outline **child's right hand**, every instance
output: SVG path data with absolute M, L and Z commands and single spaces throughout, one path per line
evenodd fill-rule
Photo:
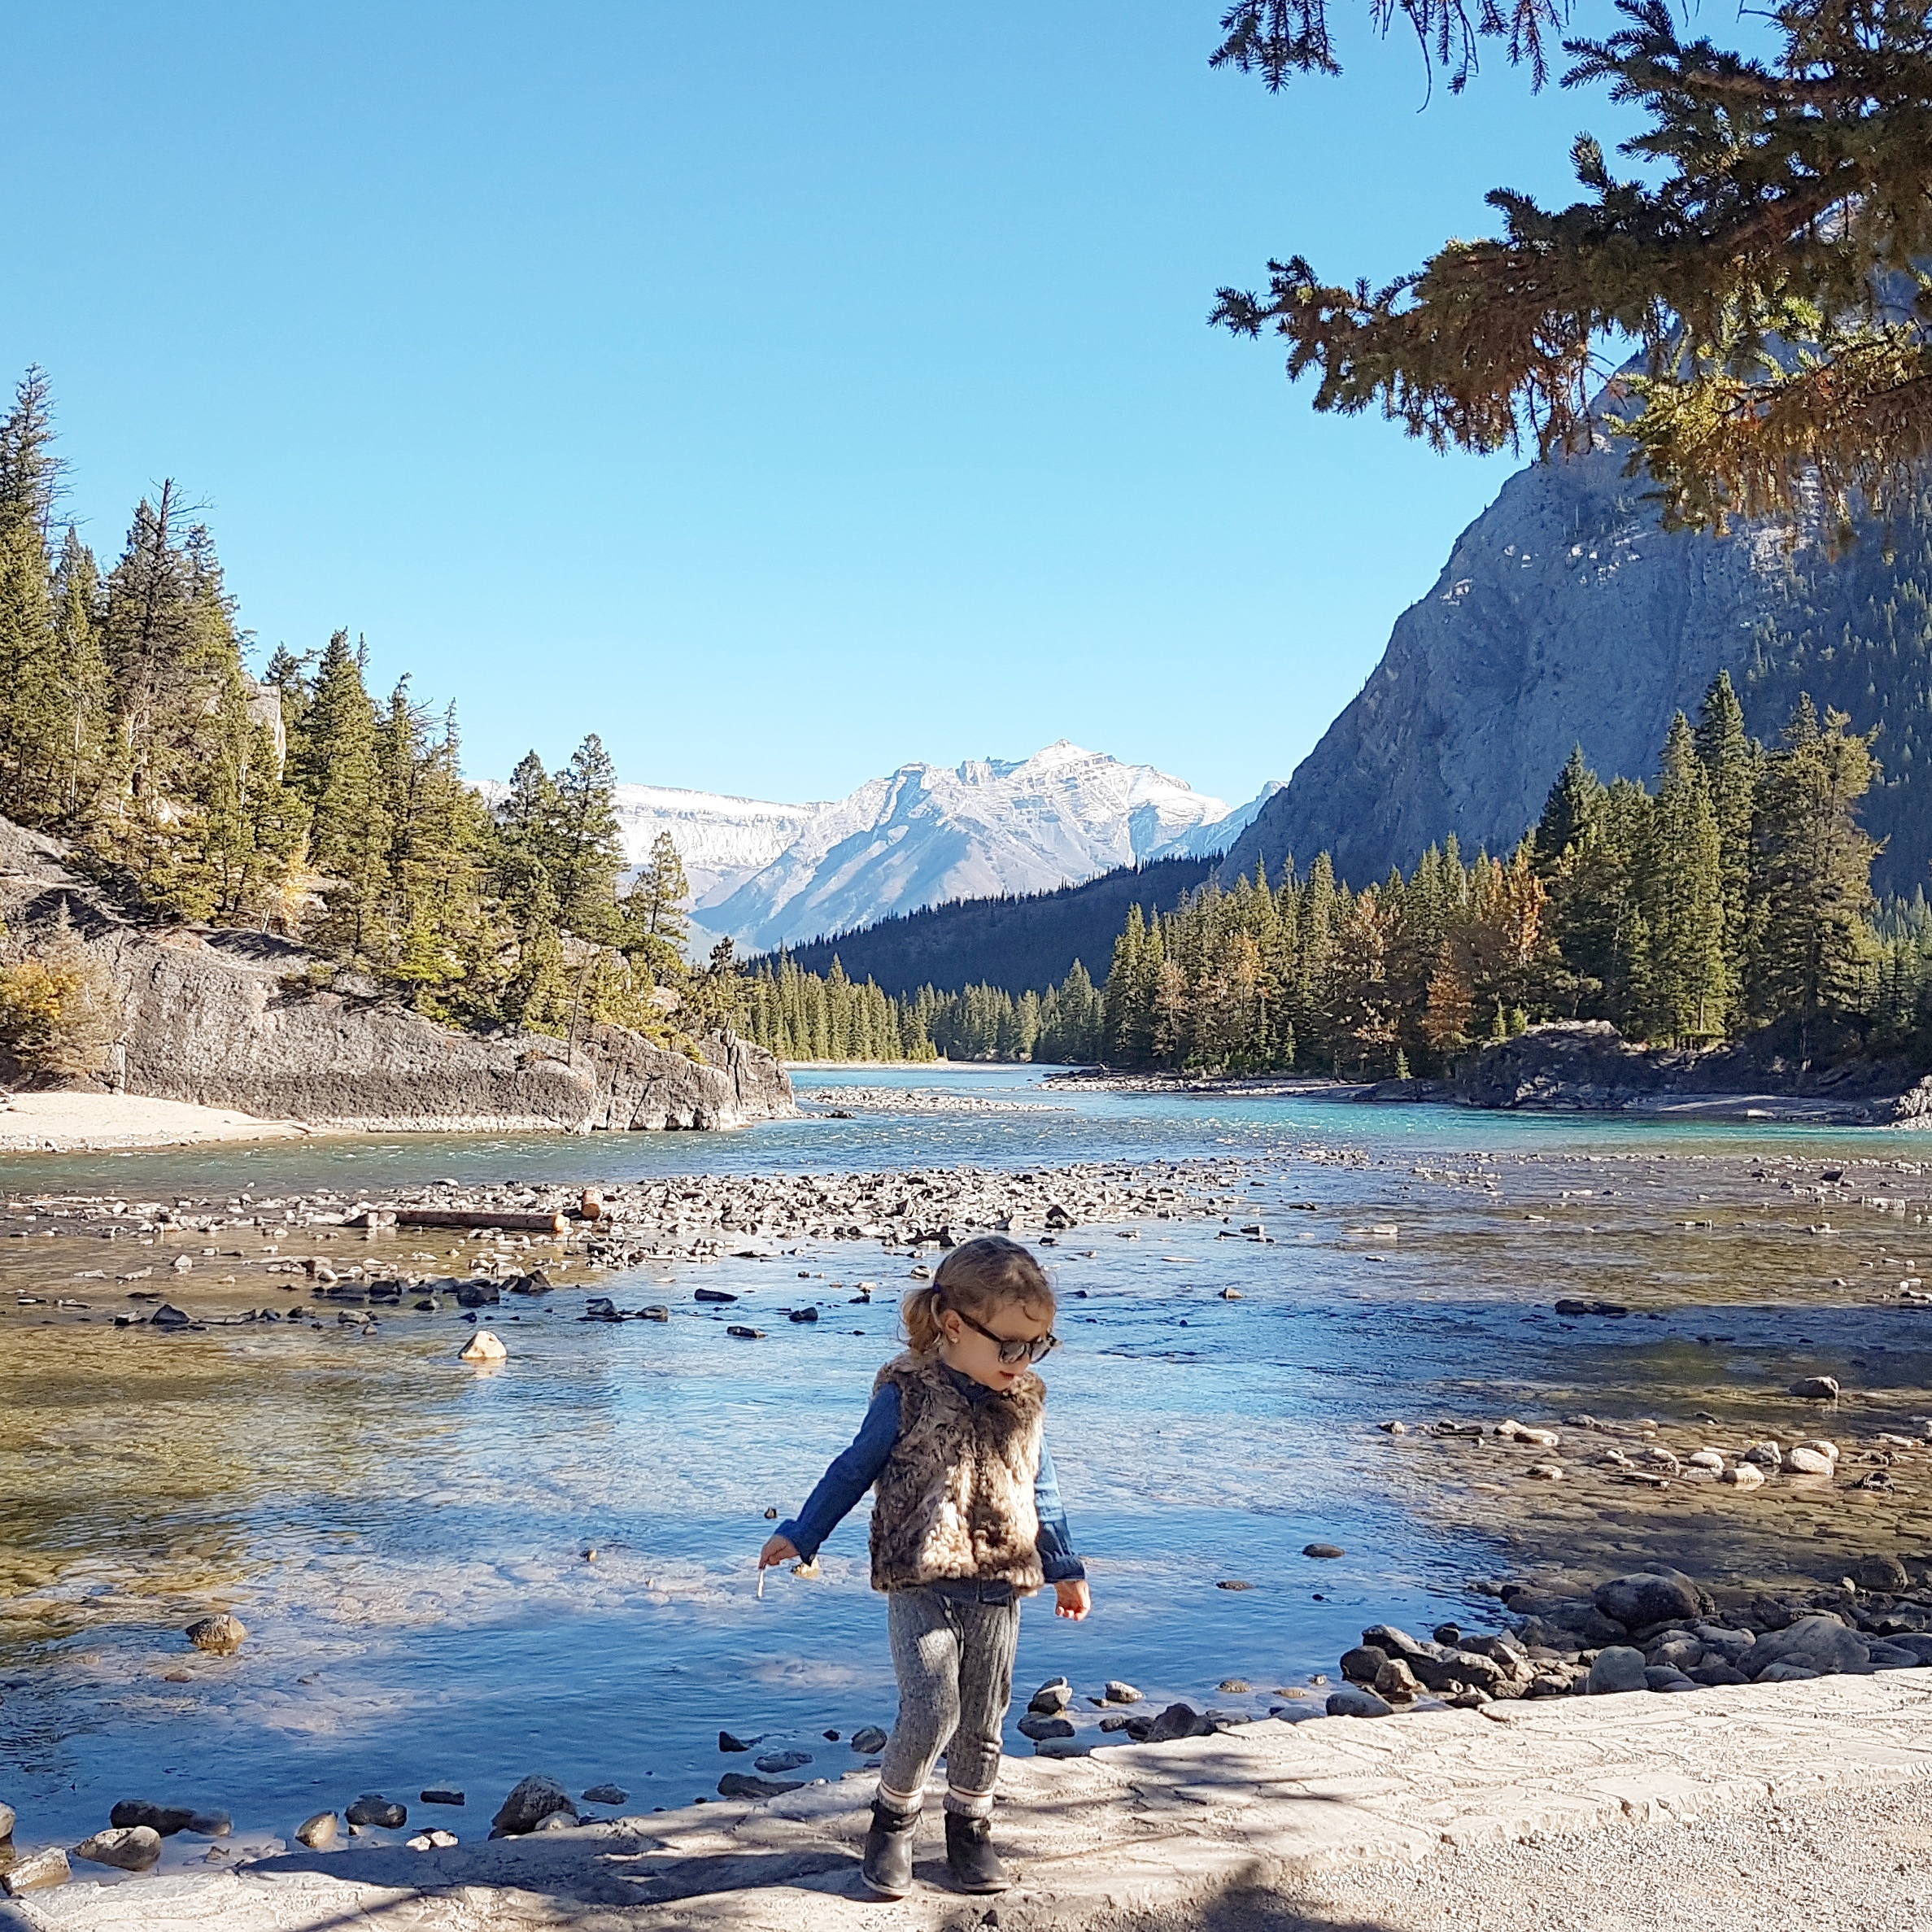
M 800 1554 L 791 1541 L 782 1534 L 774 1534 L 762 1548 L 758 1560 L 760 1568 L 776 1566 L 785 1562 L 800 1560 Z

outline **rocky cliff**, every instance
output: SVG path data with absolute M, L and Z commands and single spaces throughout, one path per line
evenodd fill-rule
M 1773 741 L 1801 690 L 1849 713 L 1859 729 L 1883 726 L 1877 748 L 1886 776 L 1865 812 L 1869 829 L 1890 842 L 1874 873 L 1879 889 L 1908 893 L 1925 882 L 1932 850 L 1932 784 L 1913 782 L 1932 748 L 1932 504 L 1925 491 L 1839 555 L 1788 544 L 1782 530 L 1748 528 L 1725 539 L 1662 530 L 1642 480 L 1624 477 L 1622 451 L 1606 446 L 1581 457 L 1519 472 L 1459 540 L 1429 594 L 1402 615 L 1368 682 L 1223 860 L 1223 878 L 1330 851 L 1351 883 L 1367 883 L 1453 831 L 1466 848 L 1508 849 L 1534 821 L 1571 747 L 1578 742 L 1600 775 L 1651 778 L 1672 712 L 1694 706 L 1720 668 L 1731 671 L 1754 735 Z
M 701 1062 L 661 1049 L 626 1029 L 598 1027 L 573 1051 L 551 1036 L 509 1030 L 484 1036 L 444 1028 L 388 998 L 307 989 L 301 982 L 312 956 L 291 943 L 255 932 L 151 928 L 128 918 L 104 891 L 72 869 L 60 844 L 0 820 L 0 914 L 11 933 L 30 944 L 66 914 L 111 977 L 125 1010 L 124 1043 L 113 1079 L 131 1092 L 371 1131 L 572 1131 L 728 1127 L 794 1113 L 790 1081 L 772 1056 L 729 1035 L 700 1041 Z
M 1535 1027 L 1513 1039 L 1489 1045 L 1463 1059 L 1441 1088 L 1445 1097 L 1477 1107 L 1514 1110 L 1668 1111 L 1670 1106 L 1726 1096 L 1740 1101 L 1799 1103 L 1820 1119 L 1847 1125 L 1925 1124 L 1932 1117 L 1932 1084 L 1921 1067 L 1905 1060 L 1879 1061 L 1852 1055 L 1827 1068 L 1816 1069 L 1784 1050 L 1773 1032 L 1734 1045 L 1697 1052 L 1641 1048 L 1626 1042 L 1613 1026 L 1601 1021 L 1561 1023 Z

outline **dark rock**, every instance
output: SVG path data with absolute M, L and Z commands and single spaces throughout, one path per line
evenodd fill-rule
M 1304 1546 L 1302 1553 L 1305 1557 L 1323 1559 L 1334 1559 L 1344 1558 L 1347 1553 L 1341 1546 L 1324 1542 L 1312 1542 Z
M 532 1831 L 544 1817 L 561 1811 L 575 1816 L 575 1805 L 566 1790 L 555 1779 L 542 1774 L 534 1774 L 523 1779 L 509 1794 L 493 1819 L 493 1830 L 502 1835 L 517 1835 Z
M 722 1729 L 718 1734 L 718 1749 L 723 1752 L 749 1752 L 761 1739 L 744 1740 Z
M 1338 1690 L 1330 1694 L 1326 1702 L 1326 1712 L 1330 1717 L 1343 1716 L 1363 1718 L 1382 1717 L 1393 1714 L 1393 1707 L 1373 1691 L 1356 1685 L 1350 1685 Z
M 500 1297 L 497 1284 L 491 1283 L 468 1282 L 457 1284 L 454 1291 L 458 1305 L 465 1310 L 499 1305 Z
M 630 1795 L 626 1790 L 613 1784 L 604 1783 L 590 1787 L 582 1795 L 584 1802 L 600 1804 L 622 1805 L 628 1802 Z
M 365 1794 L 349 1805 L 345 1814 L 348 1823 L 353 1825 L 370 1826 L 385 1829 L 397 1829 L 407 1822 L 406 1807 L 377 1794 Z
M 1644 1675 L 1648 1688 L 1655 1692 L 1679 1692 L 1692 1690 L 1699 1686 L 1682 1671 L 1668 1665 L 1646 1666 Z
M 694 1291 L 694 1301 L 704 1303 L 734 1303 L 740 1297 L 737 1294 L 701 1286 Z
M 760 1772 L 777 1775 L 799 1769 L 813 1762 L 813 1754 L 794 1750 L 764 1754 L 755 1760 L 755 1767 Z
M 1366 1644 L 1353 1647 L 1344 1653 L 1340 1659 L 1340 1668 L 1344 1677 L 1350 1681 L 1372 1686 L 1380 1671 L 1389 1660 L 1389 1653 L 1378 1646 Z
M 1075 1728 L 1071 1720 L 1059 1716 L 1045 1716 L 1030 1713 L 1018 1720 L 1017 1727 L 1022 1734 L 1036 1742 L 1055 1738 L 1071 1738 L 1075 1735 Z
M 1460 1627 L 1450 1622 L 1437 1627 L 1433 1633 L 1433 1639 L 1437 1643 L 1453 1647 L 1459 1647 L 1463 1641 Z
M 1796 1398 L 1836 1402 L 1839 1397 L 1841 1386 L 1835 1378 L 1830 1376 L 1817 1376 L 1801 1378 L 1790 1385 L 1788 1393 Z
M 1379 1625 L 1365 1629 L 1362 1633 L 1362 1646 L 1380 1650 L 1386 1655 L 1414 1656 L 1425 1654 L 1429 1647 L 1396 1626 Z
M 814 1306 L 788 1311 L 787 1318 L 790 1322 L 796 1324 L 817 1323 L 820 1319 L 819 1311 Z
M 575 1812 L 559 1810 L 545 1814 L 530 1830 L 533 1834 L 574 1829 L 580 1824 L 580 1819 Z M 494 1835 L 510 1835 L 492 1832 Z
M 232 1836 L 233 1827 L 232 1816 L 225 1810 L 194 1812 L 186 1829 L 198 1836 L 219 1838 Z
M 726 1332 L 729 1337 L 738 1339 L 753 1340 L 765 1338 L 765 1332 L 752 1327 L 738 1324 L 728 1325 Z
M 148 1826 L 166 1838 L 190 1827 L 195 1813 L 190 1808 L 163 1806 L 143 1800 L 121 1800 L 111 1808 L 109 1824 L 116 1828 Z
M 1902 1563 L 1891 1556 L 1867 1556 L 1854 1564 L 1849 1572 L 1852 1581 L 1863 1590 L 1886 1594 L 1899 1594 L 1910 1589 L 1910 1579 Z
M 1692 1581 L 1678 1572 L 1644 1570 L 1609 1581 L 1598 1586 L 1594 1597 L 1598 1609 L 1630 1630 L 1673 1621 L 1692 1621 L 1703 1613 L 1703 1595 Z
M 331 1811 L 315 1814 L 297 1827 L 294 1834 L 297 1842 L 313 1850 L 325 1850 L 334 1847 L 338 1837 L 339 1822 L 337 1814 Z
M 465 1806 L 466 1796 L 464 1791 L 451 1788 L 431 1787 L 422 1790 L 419 1794 L 419 1802 L 426 1804 L 458 1807 Z
M 1868 1674 L 1871 1668 L 1866 1642 L 1834 1616 L 1821 1613 L 1803 1616 L 1783 1629 L 1762 1634 L 1738 1660 L 1738 1668 L 1755 1681 L 1763 1681 L 1767 1669 L 1782 1664 L 1799 1666 L 1818 1675 L 1847 1673 Z
M 152 1325 L 164 1328 L 181 1329 L 191 1325 L 192 1318 L 185 1312 L 170 1304 L 164 1303 L 155 1310 L 150 1319 Z
M 1106 1702 L 1115 1704 L 1131 1704 L 1142 1701 L 1142 1694 L 1135 1687 L 1122 1681 L 1110 1679 L 1103 1686 L 1103 1696 Z
M 1033 1694 L 1029 1702 L 1028 1710 L 1036 1714 L 1054 1716 L 1062 1713 L 1072 1701 L 1073 1694 L 1071 1685 L 1066 1678 L 1061 1677 L 1044 1683 Z
M 1136 1742 L 1160 1743 L 1193 1736 L 1208 1734 L 1210 1728 L 1202 1715 L 1184 1702 L 1171 1705 L 1156 1716 L 1132 1717 L 1126 1726 L 1129 1736 Z
M 1699 1684 L 1708 1687 L 1742 1685 L 1751 1681 L 1741 1670 L 1727 1663 L 1712 1662 L 1690 1668 L 1686 1674 Z
M 850 1741 L 853 1750 L 862 1755 L 868 1755 L 883 1749 L 887 1741 L 887 1734 L 877 1727 L 868 1726 L 854 1732 Z
M 721 1797 L 756 1801 L 774 1798 L 804 1787 L 801 1781 L 769 1779 L 736 1773 L 726 1773 L 718 1782 L 717 1790 Z

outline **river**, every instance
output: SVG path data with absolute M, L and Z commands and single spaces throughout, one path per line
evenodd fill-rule
M 382 1790 L 413 1812 L 479 1836 L 498 1799 L 521 1776 L 617 1783 L 634 1810 L 679 1804 L 750 1765 L 717 1748 L 719 1729 L 813 1755 L 818 1776 L 858 1761 L 844 1740 L 894 1707 L 881 1606 L 866 1582 L 862 1509 L 828 1544 L 817 1581 L 778 1572 L 753 1592 L 769 1511 L 790 1515 L 861 1415 L 909 1267 L 874 1242 L 824 1242 L 783 1258 L 649 1267 L 591 1285 L 621 1302 L 665 1301 L 669 1324 L 582 1324 L 580 1290 L 563 1289 L 504 1332 L 511 1359 L 479 1376 L 454 1363 L 453 1315 L 386 1319 L 380 1329 L 116 1330 L 99 1279 L 88 1319 L 61 1319 L 14 1292 L 75 1293 L 69 1243 L 0 1248 L 0 1798 L 20 1812 L 22 1842 L 75 1839 L 134 1795 L 232 1811 L 243 1839 L 284 1834 L 306 1814 Z M 1478 1510 L 1458 1520 L 1388 1476 L 1379 1420 L 1451 1414 L 1702 1413 L 1738 1390 L 1825 1364 L 1887 1391 L 1886 1412 L 1924 1406 L 1931 1379 L 1910 1311 L 1817 1298 L 1828 1265 L 1843 1277 L 1903 1249 L 1923 1209 L 1863 1210 L 1856 1252 L 1825 1262 L 1802 1224 L 1823 1211 L 1751 1177 L 1751 1157 L 1917 1167 L 1909 1136 L 1786 1127 L 1474 1114 L 1428 1107 L 1041 1091 L 1040 1069 L 800 1073 L 800 1100 L 831 1088 L 938 1091 L 992 1110 L 898 1114 L 871 1104 L 734 1133 L 589 1138 L 390 1137 L 62 1158 L 8 1157 L 0 1173 L 15 1199 L 1064 1162 L 1240 1160 L 1263 1238 L 1216 1220 L 1074 1229 L 1051 1252 L 1065 1345 L 1048 1363 L 1049 1431 L 1078 1546 L 1091 1562 L 1095 1613 L 1058 1623 L 1045 1598 L 1023 1621 L 1018 1687 L 1065 1673 L 1083 1694 L 1125 1677 L 1158 1702 L 1261 1712 L 1325 1671 L 1366 1622 L 1468 1616 L 1471 1577 L 1502 1574 L 1521 1554 Z M 815 1325 L 778 1322 L 753 1345 L 691 1300 L 703 1283 L 773 1311 L 809 1297 Z M 180 1634 L 190 1614 L 241 1615 L 251 1634 L 239 1655 L 205 1659 Z M 1647 1320 L 1560 1324 L 1555 1296 L 1615 1290 Z M 1768 1298 L 1810 1296 L 1800 1334 L 1742 1312 Z M 464 1812 L 421 1813 L 415 1795 L 437 1784 L 470 1794 Z M 1338 1561 L 1302 1554 L 1315 1541 L 1341 1546 Z

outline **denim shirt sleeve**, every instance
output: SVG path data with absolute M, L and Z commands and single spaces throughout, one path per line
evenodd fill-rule
M 897 1438 L 901 1419 L 900 1391 L 889 1381 L 878 1391 L 853 1442 L 830 1465 L 796 1518 L 778 1524 L 777 1533 L 791 1542 L 804 1559 L 809 1560 L 877 1479 Z
M 1086 1578 L 1084 1564 L 1074 1550 L 1050 1452 L 1043 1441 L 1035 1488 L 1035 1502 L 1040 1525 L 1036 1544 L 1041 1558 L 1044 1579 L 1048 1585 Z

